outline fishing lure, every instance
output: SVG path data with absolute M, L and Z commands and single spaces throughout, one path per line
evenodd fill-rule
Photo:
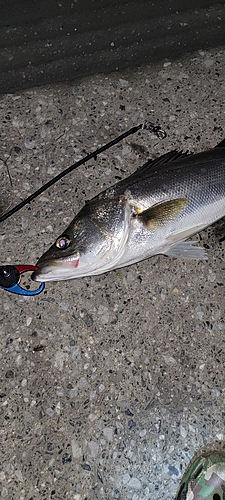
M 45 286 L 42 282 L 38 289 L 32 290 L 28 290 L 24 288 L 19 285 L 22 274 L 28 271 L 33 271 L 37 270 L 37 266 L 27 265 L 4 265 L 0 267 L 0 288 L 9 292 L 21 295 L 30 296 L 36 295 L 42 292 Z

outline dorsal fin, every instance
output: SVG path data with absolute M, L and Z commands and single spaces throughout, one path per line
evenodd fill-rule
M 220 143 L 215 146 L 215 148 L 225 148 L 225 139 L 223 139 Z
M 172 151 L 167 153 L 166 153 L 158 158 L 154 159 L 155 160 L 149 159 L 147 162 L 137 169 L 134 173 L 130 175 L 130 178 L 134 179 L 135 177 L 139 177 L 144 172 L 157 168 L 166 164 L 167 163 L 172 162 L 178 159 L 182 159 L 190 155 L 189 153 L 185 152 L 179 152 L 175 150 Z
M 191 155 L 186 152 L 184 153 L 173 150 L 173 151 L 166 153 L 158 158 L 152 160 L 150 159 L 140 167 L 132 174 L 128 177 L 118 182 L 116 185 L 101 193 L 92 199 L 98 198 L 103 196 L 112 196 L 112 192 L 122 192 L 124 187 L 125 190 L 129 183 L 133 183 L 137 182 L 142 179 L 147 175 L 147 177 L 150 170 L 151 171 L 159 168 L 160 172 L 160 167 L 168 163 L 172 163 L 176 160 L 184 158 Z

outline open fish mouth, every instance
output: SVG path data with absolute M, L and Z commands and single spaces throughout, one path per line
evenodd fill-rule
M 225 139 L 214 149 L 193 155 L 172 151 L 155 160 L 150 160 L 127 178 L 107 189 L 86 203 L 74 218 L 64 232 L 39 260 L 37 264 L 38 268 L 33 275 L 34 281 L 54 281 L 92 276 L 130 265 L 158 254 L 187 259 L 207 260 L 207 255 L 204 248 L 195 246 L 193 241 L 185 240 L 225 216 Z
M 38 269 L 32 274 L 32 280 L 35 281 L 42 282 L 51 281 L 55 281 L 65 279 L 70 279 L 71 271 L 78 267 L 80 258 L 78 257 L 74 259 L 63 259 L 61 260 L 59 259 L 46 262 L 40 260 L 37 264 Z

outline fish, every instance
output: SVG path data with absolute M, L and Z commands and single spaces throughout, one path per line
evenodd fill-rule
M 158 254 L 185 259 L 194 259 L 207 260 L 206 250 L 196 245 L 197 241 L 185 241 L 190 237 L 222 218 L 225 214 L 225 139 L 213 149 L 195 154 L 172 151 L 153 160 L 149 160 L 128 177 L 103 191 L 86 203 L 69 225 L 37 262 L 38 269 L 32 275 L 33 281 L 57 281 L 96 275 L 134 264 Z

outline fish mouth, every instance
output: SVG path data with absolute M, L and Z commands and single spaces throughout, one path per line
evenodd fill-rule
M 53 281 L 57 281 L 61 280 L 70 279 L 73 277 L 73 270 L 77 268 L 79 264 L 79 257 L 72 260 L 63 259 L 51 260 L 45 261 L 41 259 L 36 263 L 38 269 L 33 272 L 31 277 L 33 281 L 42 282 Z

